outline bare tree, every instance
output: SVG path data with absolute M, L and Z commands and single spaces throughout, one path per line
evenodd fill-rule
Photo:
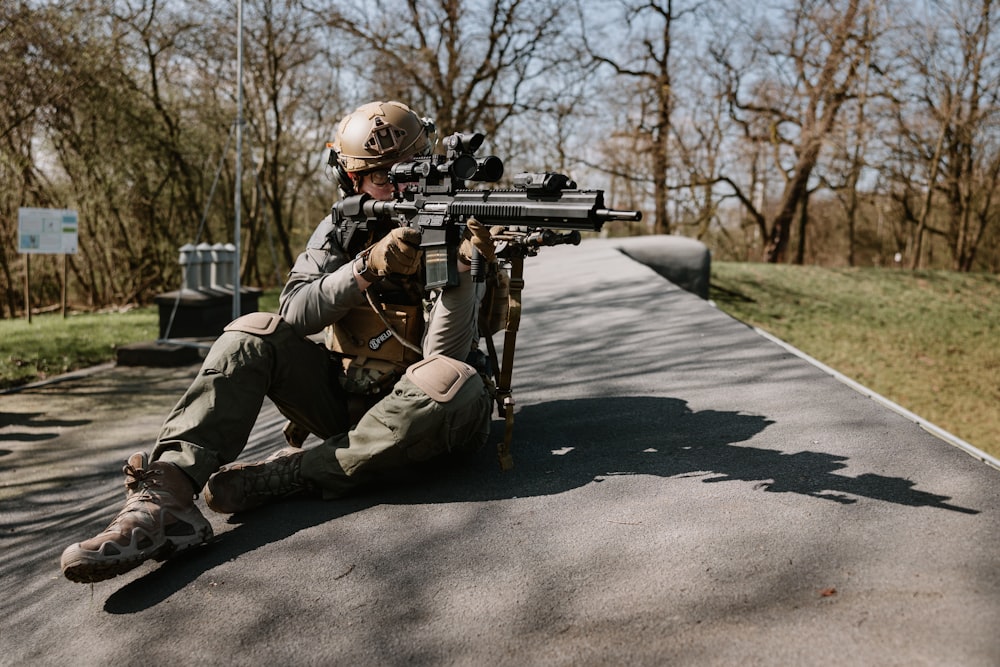
M 868 157 L 874 153 L 872 143 L 878 144 L 876 113 L 870 108 L 873 99 L 877 101 L 887 96 L 882 86 L 887 83 L 877 63 L 877 51 L 888 19 L 877 10 L 874 2 L 864 7 L 864 38 L 859 45 L 862 59 L 856 93 L 845 105 L 840 122 L 832 134 L 833 155 L 821 173 L 823 185 L 835 193 L 843 208 L 846 228 L 846 262 L 849 267 L 857 264 L 857 231 L 862 199 L 862 177 L 866 172 L 873 173 Z M 805 235 L 803 229 L 800 238 L 800 258 Z
M 968 271 L 973 267 L 978 247 L 988 230 L 998 224 L 995 200 L 1000 184 L 1000 143 L 995 139 L 1000 120 L 1000 64 L 995 45 L 999 19 L 995 0 L 957 0 L 931 4 L 928 16 L 917 16 L 907 27 L 907 40 L 898 44 L 900 61 L 905 67 L 898 76 L 901 94 L 895 107 L 895 134 L 898 138 L 898 150 L 893 158 L 894 177 L 902 211 L 913 223 L 909 251 L 910 267 L 919 268 L 927 258 L 926 234 L 932 233 L 944 239 L 951 255 L 953 269 Z
M 869 37 L 864 30 L 862 0 L 798 0 L 784 12 L 780 23 L 773 27 L 765 22 L 753 36 L 754 50 L 744 64 L 729 59 L 724 51 L 718 51 L 720 64 L 728 71 L 730 104 L 733 119 L 742 126 L 746 140 L 757 145 L 770 147 L 776 165 L 784 175 L 784 185 L 773 215 L 757 209 L 753 215 L 759 219 L 769 219 L 764 257 L 769 262 L 784 262 L 796 212 L 810 193 L 810 181 L 820 159 L 822 150 L 835 126 L 840 110 L 853 93 Z M 741 201 L 753 202 L 752 196 L 741 194 Z M 728 177 L 727 181 L 733 186 L 740 179 Z
M 668 211 L 668 191 L 667 176 L 670 165 L 670 147 L 674 131 L 672 119 L 676 102 L 674 81 L 678 58 L 675 52 L 677 26 L 684 20 L 685 16 L 694 14 L 699 4 L 682 7 L 673 0 L 645 1 L 631 1 L 623 0 L 620 4 L 622 20 L 612 24 L 627 26 L 626 32 L 615 40 L 600 39 L 601 47 L 588 43 L 588 52 L 595 61 L 608 66 L 619 76 L 634 80 L 639 106 L 643 112 L 637 120 L 637 137 L 641 152 L 647 156 L 654 203 L 654 233 L 670 234 L 673 226 Z M 623 52 L 611 53 L 605 51 L 611 43 L 625 45 Z
M 275 255 L 283 267 L 271 267 L 279 274 L 291 266 L 299 249 L 293 238 L 295 224 L 311 230 L 317 219 L 310 200 L 321 195 L 312 189 L 322 168 L 322 154 L 325 141 L 332 136 L 334 125 L 344 109 L 333 101 L 331 83 L 337 75 L 339 52 L 328 50 L 317 16 L 297 1 L 249 0 L 244 7 L 245 56 L 244 87 L 245 154 L 248 161 L 242 166 L 249 179 L 244 190 L 245 226 L 243 276 L 249 281 L 266 282 L 268 273 L 260 263 L 272 263 Z M 226 67 L 225 81 L 231 82 L 219 89 L 221 107 L 233 110 L 235 120 L 236 96 L 235 75 L 236 36 L 231 6 L 216 6 L 207 20 L 216 30 L 203 32 L 202 48 L 209 57 L 201 66 L 202 76 L 211 77 L 213 68 Z M 274 253 L 262 252 L 270 246 Z
M 725 181 L 724 172 L 731 171 L 737 163 L 745 173 L 746 192 L 752 193 L 767 189 L 760 187 L 760 156 L 753 156 L 739 150 L 746 147 L 739 140 L 738 128 L 730 121 L 728 99 L 729 82 L 724 71 L 715 70 L 711 54 L 721 52 L 730 41 L 732 28 L 712 15 L 706 24 L 705 33 L 711 36 L 696 57 L 687 59 L 685 69 L 689 75 L 675 82 L 674 88 L 679 121 L 671 123 L 673 136 L 670 159 L 671 168 L 677 173 L 677 182 L 669 187 L 675 203 L 675 223 L 680 228 L 689 227 L 697 239 L 705 239 L 714 227 L 720 232 L 724 241 L 738 254 L 734 247 L 745 245 L 743 240 L 734 238 L 726 225 L 728 200 L 738 199 L 743 190 L 739 188 L 717 187 Z M 764 220 L 748 220 L 754 228 Z
M 558 67 L 568 59 L 551 45 L 562 37 L 564 5 L 556 0 L 441 0 L 395 3 L 384 0 L 354 0 L 331 7 L 326 3 L 314 9 L 331 29 L 331 40 L 350 43 L 359 96 L 392 97 L 408 103 L 434 118 L 440 135 L 473 129 L 493 135 L 510 118 L 535 104 L 548 86 L 559 86 Z

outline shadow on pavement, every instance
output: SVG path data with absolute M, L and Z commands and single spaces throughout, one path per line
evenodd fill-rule
M 708 410 L 693 412 L 682 399 L 641 396 L 549 402 L 525 407 L 517 414 L 514 445 L 515 469 L 501 474 L 488 450 L 466 461 L 426 466 L 387 490 L 377 489 L 355 497 L 331 502 L 300 500 L 276 504 L 229 519 L 236 527 L 218 537 L 212 545 L 171 561 L 119 589 L 106 600 L 105 611 L 115 614 L 135 613 L 164 601 L 212 568 L 268 544 L 278 542 L 298 532 L 376 505 L 405 505 L 488 501 L 558 494 L 616 475 L 647 475 L 665 478 L 702 477 L 705 483 L 736 481 L 752 484 L 752 489 L 772 493 L 791 493 L 850 505 L 864 498 L 913 507 L 932 507 L 976 515 L 978 510 L 948 504 L 949 497 L 917 490 L 912 480 L 867 473 L 853 477 L 836 473 L 846 467 L 847 457 L 816 451 L 790 453 L 743 444 L 774 423 L 764 416 Z M 496 422 L 492 442 L 502 437 L 502 423 Z
M 33 442 L 57 438 L 63 429 L 90 424 L 90 419 L 56 419 L 48 418 L 42 419 L 44 412 L 30 412 L 26 413 L 8 412 L 0 412 L 0 427 L 15 426 L 25 430 L 8 433 L 0 434 L 0 442 L 6 441 Z M 31 432 L 32 429 L 52 429 L 44 433 Z

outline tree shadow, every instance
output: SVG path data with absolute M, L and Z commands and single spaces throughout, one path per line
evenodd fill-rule
M 0 428 L 13 427 L 21 427 L 25 429 L 52 429 L 52 431 L 43 433 L 38 432 L 16 431 L 5 433 L 0 433 L 0 441 L 7 441 L 34 442 L 52 439 L 59 437 L 60 430 L 89 424 L 91 420 L 85 419 L 71 419 L 41 418 L 47 413 L 41 412 L 34 412 L 20 413 L 0 411 Z
M 704 483 L 741 482 L 753 484 L 752 489 L 772 493 L 791 493 L 842 504 L 853 504 L 864 498 L 911 507 L 932 507 L 976 515 L 979 511 L 948 504 L 949 497 L 917 490 L 912 480 L 867 473 L 853 477 L 836 473 L 846 467 L 847 457 L 816 451 L 790 453 L 743 444 L 774 423 L 763 416 L 710 410 L 693 412 L 682 399 L 643 396 L 554 401 L 525 407 L 517 414 L 514 443 L 515 469 L 500 473 L 492 453 L 486 449 L 463 459 L 422 465 L 391 484 L 375 486 L 363 494 L 332 502 L 301 500 L 278 503 L 228 519 L 235 527 L 215 539 L 209 546 L 171 560 L 113 593 L 105 602 L 105 611 L 115 614 L 133 613 L 156 605 L 188 585 L 210 569 L 270 543 L 278 542 L 300 531 L 376 505 L 473 502 L 558 494 L 616 475 L 650 475 L 664 478 L 703 477 Z M 494 422 L 493 442 L 502 435 L 502 422 Z
M 950 497 L 917 490 L 915 481 L 869 473 L 852 476 L 836 473 L 847 466 L 848 457 L 820 451 L 788 452 L 743 444 L 774 423 L 763 416 L 710 410 L 692 412 L 683 399 L 627 396 L 620 398 L 556 401 L 525 407 L 516 417 L 513 451 L 516 469 L 507 474 L 481 479 L 474 477 L 443 484 L 430 491 L 425 487 L 411 492 L 418 502 L 490 499 L 559 493 L 604 477 L 616 475 L 651 475 L 663 477 L 703 477 L 705 483 L 740 481 L 753 484 L 753 489 L 773 493 L 791 493 L 851 505 L 864 498 L 913 507 L 931 507 L 975 515 L 979 511 L 950 504 Z

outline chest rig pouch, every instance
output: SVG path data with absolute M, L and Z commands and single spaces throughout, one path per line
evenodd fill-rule
M 419 348 L 424 326 L 423 308 L 419 305 L 381 304 L 366 304 L 354 308 L 341 320 L 327 328 L 325 334 L 326 347 L 341 357 L 345 372 L 340 381 L 346 391 L 355 398 L 349 412 L 362 414 L 387 393 L 410 365 L 420 359 Z M 417 350 L 410 348 L 400 341 L 400 336 Z
M 419 345 L 423 332 L 423 314 L 421 305 L 384 304 L 381 309 L 381 316 L 369 304 L 352 308 L 346 316 L 326 329 L 326 343 L 328 348 L 346 357 L 382 360 L 405 367 L 419 359 L 420 355 L 403 345 L 393 332 L 415 345 Z

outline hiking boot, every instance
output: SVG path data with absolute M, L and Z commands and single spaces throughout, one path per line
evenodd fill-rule
M 251 463 L 238 463 L 223 467 L 209 478 L 204 495 L 207 505 L 213 510 L 220 513 L 235 513 L 253 509 L 273 500 L 306 494 L 314 490 L 301 476 L 301 466 L 304 450 L 287 447 L 276 452 L 263 461 Z
M 205 542 L 214 535 L 211 526 L 195 505 L 192 484 L 183 472 L 172 464 L 160 462 L 149 463 L 146 453 L 136 453 L 129 458 L 123 469 L 127 496 L 124 508 L 104 531 L 93 538 L 66 548 L 61 556 L 61 568 L 65 576 L 73 582 L 90 583 L 107 579 L 133 569 L 148 559 L 163 560 L 177 553 Z

